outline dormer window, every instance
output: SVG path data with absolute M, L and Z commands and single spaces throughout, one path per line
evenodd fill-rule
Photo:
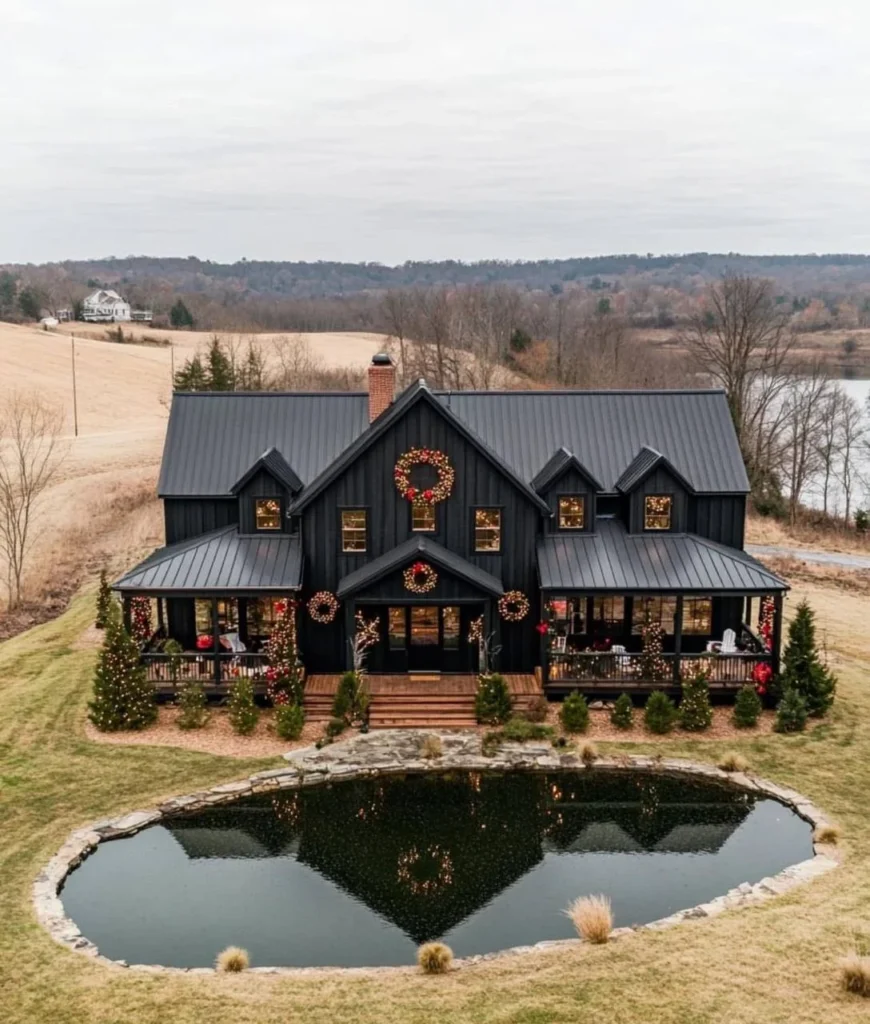
M 585 530 L 585 497 L 582 495 L 560 496 L 558 502 L 558 529 L 563 530 Z
M 646 495 L 644 501 L 644 529 L 648 531 L 670 531 L 672 522 L 673 497 L 669 495 Z
M 281 529 L 281 501 L 276 498 L 257 498 L 255 502 L 255 526 L 258 531 L 277 531 Z

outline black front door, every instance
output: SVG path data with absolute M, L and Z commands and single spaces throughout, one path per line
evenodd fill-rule
M 442 670 L 441 624 L 442 620 L 442 608 L 434 605 L 413 605 L 408 607 L 408 671 Z

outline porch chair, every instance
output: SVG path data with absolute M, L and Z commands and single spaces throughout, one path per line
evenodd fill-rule
M 614 662 L 616 669 L 621 672 L 627 672 L 631 669 L 633 662 L 624 645 L 615 644 L 611 646 L 611 652 L 615 655 Z
M 724 631 L 722 641 L 714 641 L 708 642 L 707 647 L 708 652 L 723 654 L 731 654 L 736 653 L 737 649 L 736 640 L 736 634 L 734 630 L 729 628 Z

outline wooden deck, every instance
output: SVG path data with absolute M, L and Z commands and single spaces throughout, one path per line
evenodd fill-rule
M 476 725 L 474 702 L 478 681 L 477 675 L 414 673 L 406 675 L 366 675 L 367 685 L 371 695 L 370 728 L 412 728 L 417 727 L 464 728 Z M 311 675 L 306 682 L 304 705 L 307 719 L 320 722 L 331 717 L 331 708 L 340 675 Z M 523 710 L 534 697 L 544 695 L 540 685 L 534 674 L 505 674 L 517 710 Z

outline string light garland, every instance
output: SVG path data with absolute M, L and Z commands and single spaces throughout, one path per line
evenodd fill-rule
M 100 731 L 139 730 L 154 722 L 157 716 L 155 689 L 147 680 L 145 667 L 141 661 L 139 647 L 120 622 L 118 613 L 113 610 L 107 626 L 96 667 L 92 700 L 89 704 L 89 719 Z
M 758 632 L 768 651 L 772 650 L 773 640 L 773 629 L 775 609 L 775 602 L 772 596 L 767 595 L 762 598 L 760 605 L 758 623 Z
M 298 654 L 296 614 L 298 602 L 293 599 L 278 601 L 275 606 L 277 617 L 270 636 L 265 645 L 265 650 L 269 663 L 265 673 L 267 694 L 274 706 L 302 703 L 304 690 Z
M 378 643 L 380 636 L 379 623 L 380 621 L 378 616 L 368 620 L 364 617 L 361 611 L 357 611 L 355 616 L 356 632 L 356 638 L 360 649 L 364 651 Z
M 483 640 L 484 620 L 484 616 L 482 615 L 471 621 L 469 627 L 468 642 L 472 644 L 478 644 Z
M 152 635 L 151 601 L 148 597 L 136 596 L 131 599 L 131 634 L 136 643 L 141 646 L 148 642 Z
M 438 580 L 438 575 L 431 565 L 422 561 L 416 561 L 403 572 L 404 587 L 413 594 L 424 594 L 430 592 L 436 587 Z
M 450 853 L 437 845 L 429 845 L 422 854 L 414 845 L 407 851 L 399 854 L 397 868 L 397 881 L 406 886 L 413 895 L 431 895 L 444 887 L 452 884 L 454 867 Z M 428 867 L 432 874 L 427 878 L 419 878 L 419 871 Z
M 498 605 L 499 613 L 504 620 L 510 622 L 521 622 L 530 611 L 530 603 L 524 592 L 517 590 L 512 590 L 506 592 L 499 600 Z
M 663 682 L 667 680 L 669 673 L 669 666 L 663 655 L 663 644 L 664 632 L 659 622 L 648 622 L 642 630 L 643 642 L 643 648 L 640 660 L 640 674 L 643 679 L 655 682 Z
M 451 494 L 455 478 L 455 472 L 446 455 L 441 450 L 412 448 L 400 456 L 394 468 L 394 480 L 396 488 L 403 497 L 414 503 L 432 505 L 447 499 Z M 430 465 L 437 471 L 438 481 L 432 488 L 420 489 L 411 485 L 410 476 L 412 468 L 418 465 Z
M 339 601 L 332 592 L 323 590 L 316 593 L 310 598 L 307 604 L 308 612 L 313 621 L 322 624 L 328 624 L 333 622 L 339 608 Z

